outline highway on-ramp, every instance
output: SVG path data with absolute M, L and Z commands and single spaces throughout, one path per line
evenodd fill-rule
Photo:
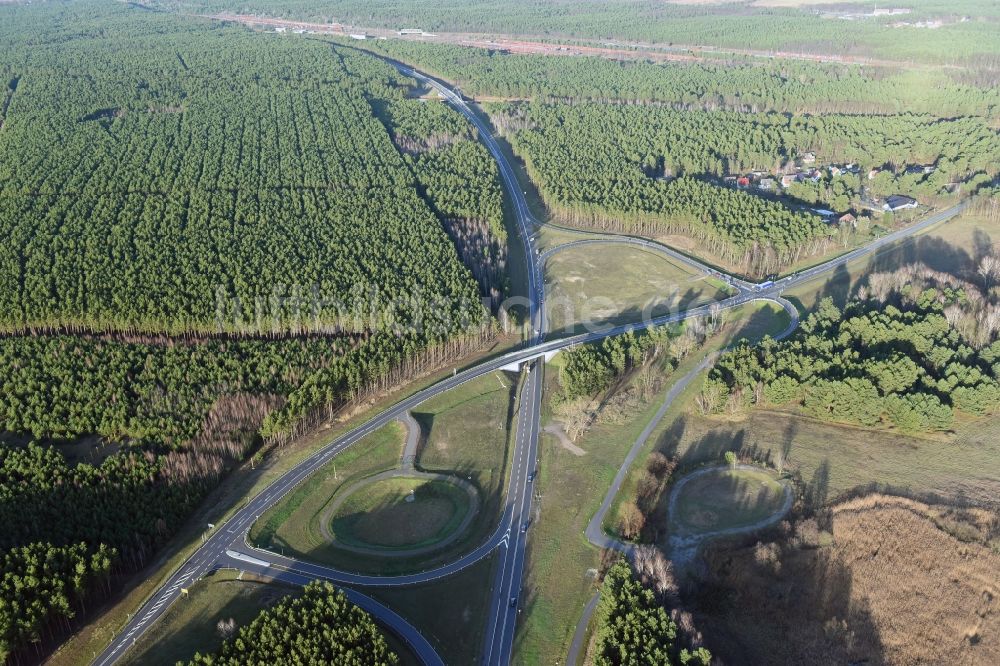
M 679 322 L 692 317 L 704 317 L 757 300 L 772 300 L 770 294 L 742 294 L 722 302 L 632 325 L 624 325 L 538 344 L 500 356 L 453 375 L 402 400 L 359 427 L 341 436 L 299 463 L 234 512 L 231 518 L 211 531 L 200 546 L 142 607 L 95 662 L 100 666 L 114 663 L 168 607 L 181 594 L 180 590 L 219 566 L 236 566 L 227 551 L 246 554 L 293 573 L 348 584 L 371 586 L 416 584 L 450 575 L 482 559 L 507 539 L 499 567 L 518 580 L 504 581 L 500 587 L 507 591 L 520 589 L 525 534 L 518 529 L 508 534 L 505 528 L 530 510 L 530 485 L 526 476 L 532 471 L 537 443 L 537 406 L 540 387 L 538 364 L 530 362 L 544 354 L 650 326 Z M 403 576 L 382 577 L 344 572 L 251 548 L 244 540 L 249 527 L 261 515 L 306 479 L 356 442 L 427 400 L 471 380 L 512 365 L 529 362 L 529 370 L 519 403 L 518 432 L 515 442 L 514 460 L 523 462 L 512 466 L 508 489 L 507 510 L 501 525 L 485 543 L 454 562 L 431 571 Z M 504 640 L 512 642 L 512 631 L 504 631 Z M 387 624 L 393 619 L 376 615 Z M 530 454 L 524 452 L 525 442 L 531 449 Z
M 958 214 L 966 204 L 954 206 L 851 252 L 774 282 L 754 285 L 733 279 L 727 280 L 737 288 L 738 294 L 719 302 L 633 324 L 611 327 L 542 343 L 542 282 L 531 236 L 532 219 L 514 172 L 489 130 L 458 94 L 442 83 L 399 64 L 400 71 L 434 87 L 477 128 L 480 138 L 496 159 L 514 210 L 528 258 L 529 319 L 532 329 L 531 341 L 526 347 L 486 361 L 413 394 L 324 446 L 273 482 L 206 535 L 203 543 L 151 596 L 93 663 L 103 666 L 115 663 L 190 585 L 212 570 L 223 567 L 236 567 L 289 582 L 300 583 L 319 578 L 349 585 L 376 586 L 417 584 L 453 574 L 497 550 L 498 556 L 483 654 L 485 664 L 508 664 L 511 657 L 531 510 L 532 482 L 528 480 L 536 466 L 541 382 L 540 356 L 629 331 L 715 314 L 756 301 L 773 301 L 788 310 L 787 301 L 779 300 L 783 290 L 830 273 L 838 267 Z M 353 574 L 251 548 L 245 538 L 252 522 L 345 449 L 428 399 L 480 376 L 520 364 L 526 364 L 526 373 L 519 402 L 518 422 L 504 514 L 499 526 L 486 541 L 453 562 L 429 571 L 403 576 L 376 576 Z M 404 619 L 385 606 L 356 591 L 346 591 L 350 598 L 403 638 L 426 664 L 442 663 L 429 643 Z M 685 256 L 685 263 L 697 265 L 708 274 L 718 272 Z M 634 455 L 630 454 L 618 473 L 623 478 Z

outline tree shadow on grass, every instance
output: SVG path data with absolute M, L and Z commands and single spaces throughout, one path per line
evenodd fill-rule
M 783 468 L 785 463 L 790 459 L 792 453 L 793 447 L 798 431 L 798 422 L 791 418 L 786 424 L 782 439 L 780 451 L 781 453 L 781 461 L 776 461 L 770 458 L 769 462 L 777 467 L 779 471 Z
M 743 470 L 732 472 L 726 469 L 718 469 L 715 473 L 702 475 L 689 481 L 676 499 L 678 515 L 674 517 L 675 527 L 682 527 L 685 534 L 705 534 L 727 529 L 748 527 L 768 518 L 784 503 L 784 491 L 774 492 L 774 486 L 760 484 L 758 477 Z
M 494 530 L 496 521 L 491 518 L 487 520 L 479 517 L 492 515 L 483 493 L 479 471 L 464 464 L 443 471 L 427 470 L 432 473 L 440 473 L 466 480 L 475 487 L 480 499 L 477 514 L 459 536 L 439 549 L 434 549 L 422 554 L 393 556 L 389 554 L 383 556 L 373 553 L 354 553 L 324 540 L 304 552 L 277 534 L 272 536 L 269 549 L 279 553 L 346 570 L 391 575 L 429 569 L 444 564 L 457 558 L 479 545 Z M 378 515 L 386 516 L 386 525 L 395 524 L 388 520 L 401 507 L 405 508 L 405 495 L 382 503 L 364 513 L 351 513 L 333 518 L 349 528 L 363 518 L 370 524 L 379 522 Z M 428 544 L 426 540 L 415 544 L 400 546 L 401 550 L 421 547 Z M 367 546 L 371 544 L 363 542 L 352 544 Z M 439 536 L 429 541 L 437 541 L 444 537 Z M 456 488 L 456 492 L 466 492 L 460 488 Z M 362 488 L 356 492 L 362 493 L 366 490 Z
M 804 498 L 807 506 L 814 510 L 818 510 L 827 504 L 829 493 L 830 464 L 828 459 L 825 457 L 814 473 L 812 478 L 805 487 Z
M 839 307 L 843 307 L 847 302 L 852 286 L 850 274 L 845 263 L 840 263 L 835 268 L 833 273 L 824 285 L 820 293 L 820 300 L 827 297 L 832 298 L 833 302 Z
M 865 269 L 854 278 L 842 262 L 818 289 L 819 297 L 831 296 L 838 307 L 842 306 L 858 287 L 866 282 L 872 273 L 893 271 L 902 266 L 919 262 L 936 271 L 950 274 L 963 279 L 974 279 L 977 266 L 983 257 L 992 251 L 993 241 L 986 232 L 978 229 L 973 232 L 973 249 L 972 253 L 939 237 L 926 235 L 916 236 L 905 241 L 881 248 L 874 253 Z M 791 301 L 800 307 L 802 303 L 792 296 Z
M 989 235 L 981 230 L 976 230 L 973 235 L 973 250 L 971 254 L 966 249 L 950 243 L 942 238 L 934 236 L 918 236 L 907 241 L 877 251 L 866 273 L 894 270 L 898 266 L 916 262 L 920 262 L 934 270 L 960 276 L 974 270 L 980 260 L 992 250 L 992 244 Z
M 524 618 L 531 616 L 540 610 L 539 606 L 544 603 L 535 587 L 525 585 L 521 590 L 514 592 L 517 596 L 518 620 L 514 627 L 514 637 L 512 650 L 513 654 L 523 654 L 522 648 L 526 643 L 526 635 Z M 526 561 L 524 566 L 525 580 L 532 568 L 530 562 Z M 507 598 L 503 599 L 504 607 L 501 612 L 507 612 L 507 605 L 511 601 Z M 530 548 L 526 553 L 526 558 L 530 553 Z
M 678 313 L 719 300 L 715 295 L 710 294 L 706 295 L 702 290 L 689 286 L 683 291 L 676 288 L 671 292 L 649 299 L 643 305 L 614 303 L 607 306 L 615 310 L 612 314 L 594 315 L 585 302 L 578 312 L 568 309 L 563 312 L 566 322 L 557 328 L 550 327 L 550 337 L 558 337 L 592 331 L 598 332 L 604 329 L 630 324 L 637 324 L 668 315 Z M 551 303 L 546 307 L 553 307 Z
M 730 345 L 743 340 L 754 344 L 766 335 L 774 335 L 781 332 L 775 324 L 777 318 L 787 316 L 783 309 L 777 312 L 771 309 L 761 308 L 754 311 L 741 323 L 739 327 L 728 339 Z
M 491 470 L 491 474 L 497 481 L 495 488 L 489 489 L 486 486 L 485 470 L 475 467 L 470 463 L 457 462 L 446 467 L 424 461 L 423 456 L 427 443 L 433 435 L 436 419 L 441 413 L 412 411 L 412 415 L 421 429 L 421 441 L 415 463 L 418 470 L 433 473 L 453 474 L 473 484 L 479 493 L 481 502 L 480 513 L 485 516 L 499 515 L 508 479 L 509 455 L 516 433 L 516 426 L 518 415 L 518 405 L 517 398 L 521 383 L 517 374 L 503 373 L 505 389 L 497 389 L 506 391 L 506 409 L 503 415 L 503 426 L 505 434 L 505 455 L 501 456 L 498 470 Z M 483 396 L 479 395 L 448 407 L 450 411 Z
M 239 585 L 246 591 L 230 598 L 214 613 L 204 606 L 196 614 L 190 614 L 185 623 L 160 621 L 157 625 L 158 635 L 150 635 L 136 643 L 137 651 L 128 653 L 123 663 L 156 666 L 169 666 L 192 659 L 196 651 L 205 654 L 218 650 L 224 639 L 217 626 L 220 620 L 235 620 L 237 629 L 255 619 L 258 614 L 290 595 L 298 596 L 301 592 L 301 587 L 274 581 L 264 583 L 253 580 L 227 581 L 227 585 Z M 184 612 L 181 605 L 195 603 L 194 594 L 210 594 L 206 587 L 221 585 L 217 572 L 211 572 L 196 583 L 191 595 L 177 600 L 164 618 Z
M 740 428 L 735 430 L 717 431 L 706 434 L 687 447 L 683 454 L 679 457 L 680 469 L 688 469 L 710 461 L 722 460 L 725 454 L 730 451 L 739 455 L 746 445 L 746 429 Z
M 685 598 L 694 608 L 699 626 L 706 634 L 714 654 L 726 663 L 811 663 L 872 664 L 883 663 L 884 647 L 867 601 L 852 598 L 853 575 L 850 569 L 834 556 L 832 549 L 796 545 L 785 539 L 762 544 L 752 535 L 709 544 L 704 552 L 705 567 L 684 588 Z
M 973 254 L 971 258 L 973 263 L 973 267 L 978 266 L 982 259 L 992 253 L 993 249 L 993 242 L 990 236 L 986 232 L 978 228 L 973 231 Z
M 338 540 L 353 546 L 398 549 L 405 549 L 426 547 L 444 539 L 456 530 L 464 517 L 471 509 L 466 491 L 458 486 L 445 487 L 447 481 L 416 480 L 411 493 L 397 493 L 385 496 L 374 505 L 365 510 L 342 513 L 333 517 L 331 529 Z
M 692 287 L 688 287 L 684 293 L 678 296 L 675 293 L 674 298 L 678 309 L 682 311 L 688 309 L 702 297 L 700 291 Z

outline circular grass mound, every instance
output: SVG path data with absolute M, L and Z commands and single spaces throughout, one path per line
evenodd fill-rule
M 693 473 L 679 484 L 671 501 L 671 519 L 674 529 L 686 534 L 710 533 L 747 527 L 767 519 L 783 508 L 786 498 L 786 489 L 769 470 L 741 466 L 736 469 L 724 468 L 713 468 Z
M 378 549 L 409 549 L 432 545 L 447 538 L 460 527 L 471 508 L 469 493 L 463 488 L 444 480 L 403 477 L 394 477 L 376 481 L 357 490 L 343 500 L 331 517 L 330 530 L 335 540 L 349 546 Z

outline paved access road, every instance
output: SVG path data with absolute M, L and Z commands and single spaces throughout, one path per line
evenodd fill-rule
M 840 266 L 954 216 L 965 207 L 960 204 L 874 242 L 868 246 L 787 277 L 773 284 L 753 285 L 723 275 L 739 293 L 720 302 L 634 324 L 613 327 L 542 343 L 542 282 L 530 232 L 533 221 L 513 170 L 491 133 L 459 95 L 440 82 L 397 63 L 401 72 L 436 88 L 446 100 L 467 117 L 497 161 L 507 192 L 510 197 L 528 256 L 529 319 L 533 332 L 531 343 L 527 347 L 484 362 L 428 387 L 397 403 L 354 430 L 335 439 L 285 473 L 208 534 L 204 542 L 138 611 L 93 663 L 104 666 L 114 663 L 165 611 L 184 589 L 215 568 L 235 566 L 297 584 L 318 577 L 344 584 L 375 586 L 404 585 L 425 582 L 456 573 L 495 550 L 499 552 L 484 653 L 485 664 L 510 664 L 517 613 L 517 598 L 521 585 L 526 539 L 531 530 L 520 531 L 530 517 L 532 483 L 527 480 L 536 467 L 542 365 L 535 360 L 544 354 L 634 330 L 710 315 L 757 301 L 776 301 L 788 311 L 790 304 L 778 298 L 785 289 L 829 273 Z M 353 574 L 257 550 L 246 544 L 246 533 L 254 520 L 346 448 L 428 399 L 478 377 L 520 363 L 528 366 L 519 404 L 519 418 L 504 515 L 496 531 L 482 545 L 453 562 L 434 570 L 405 576 L 384 577 Z M 348 596 L 405 639 L 426 664 L 442 663 L 429 643 L 404 619 L 386 607 L 354 590 Z M 719 273 L 682 254 L 687 264 L 709 273 Z M 622 480 L 638 450 L 618 470 Z
M 674 401 L 692 382 L 718 358 L 721 351 L 706 356 L 699 364 L 673 383 L 656 413 L 640 434 L 626 455 L 625 461 L 619 469 L 598 510 L 588 524 L 585 533 L 589 542 L 598 547 L 617 550 L 627 555 L 631 554 L 632 544 L 612 538 L 604 532 L 603 525 L 607 514 L 615 498 L 619 493 L 631 466 Z M 778 297 L 773 300 L 784 309 L 789 316 L 789 324 L 783 331 L 776 335 L 774 339 L 783 339 L 792 333 L 798 327 L 799 314 L 795 307 L 786 299 Z

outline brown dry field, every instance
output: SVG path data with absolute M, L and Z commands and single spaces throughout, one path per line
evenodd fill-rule
M 785 525 L 776 542 L 751 544 L 721 543 L 707 551 L 696 621 L 719 664 L 957 664 L 984 665 L 1000 663 L 1000 559 L 997 514 L 980 509 L 959 510 L 885 495 L 873 495 L 835 505 L 826 517 Z

